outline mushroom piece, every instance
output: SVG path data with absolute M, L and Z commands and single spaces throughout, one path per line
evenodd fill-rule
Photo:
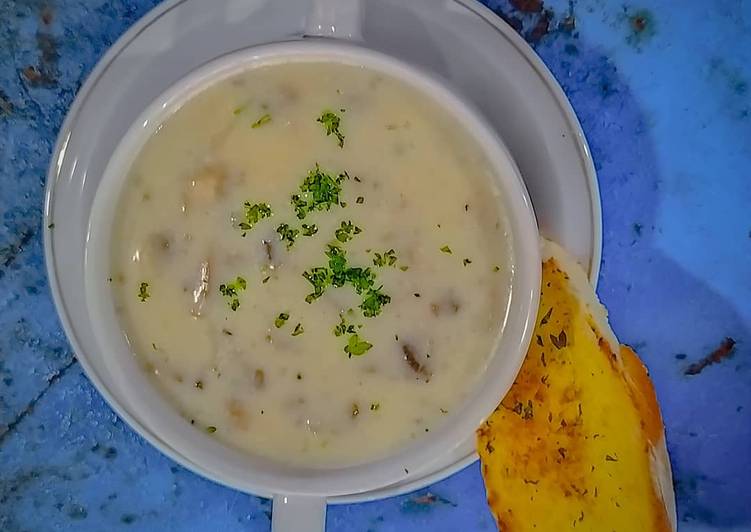
M 426 365 L 420 363 L 417 359 L 414 349 L 411 345 L 404 343 L 402 346 L 403 358 L 409 367 L 420 377 L 424 378 L 426 383 L 430 381 L 432 374 L 427 368 Z
M 193 304 L 191 310 L 191 314 L 196 318 L 201 316 L 209 289 L 210 271 L 210 264 L 208 260 L 206 260 L 201 263 L 200 274 L 200 278 L 193 291 Z
M 273 245 L 271 241 L 269 240 L 265 240 L 265 238 L 262 242 L 266 256 L 270 264 L 273 265 Z
M 437 317 L 443 314 L 458 314 L 461 308 L 461 305 L 457 299 L 452 296 L 449 296 L 438 302 L 431 303 L 430 308 L 433 315 Z
M 193 206 L 198 207 L 210 205 L 217 201 L 222 194 L 227 176 L 226 172 L 223 168 L 212 165 L 207 165 L 189 179 L 188 188 L 184 197 L 184 202 L 181 210 L 186 214 Z
M 244 431 L 248 429 L 249 423 L 249 415 L 246 408 L 244 406 L 238 399 L 230 399 L 227 405 L 227 408 L 231 423 L 240 430 Z
M 254 384 L 257 389 L 260 389 L 264 387 L 265 383 L 265 372 L 261 369 L 256 369 L 254 373 Z
M 278 258 L 275 252 L 276 248 L 272 237 L 265 237 L 260 240 L 261 247 L 260 252 L 260 262 L 259 266 L 265 275 L 272 275 L 276 269 L 278 265 L 276 261 Z

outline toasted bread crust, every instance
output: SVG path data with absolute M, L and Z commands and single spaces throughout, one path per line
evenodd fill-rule
M 501 530 L 514 532 L 530 530 L 553 531 L 566 530 L 675 531 L 674 497 L 661 417 L 655 393 L 645 367 L 630 348 L 619 346 L 608 324 L 605 310 L 599 303 L 582 270 L 556 246 L 550 246 L 544 263 L 541 302 L 535 333 L 525 361 L 514 385 L 496 410 L 478 431 L 478 448 L 490 506 Z

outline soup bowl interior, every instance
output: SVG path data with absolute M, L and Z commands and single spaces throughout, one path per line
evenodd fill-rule
M 540 262 L 537 228 L 530 200 L 518 171 L 508 151 L 492 130 L 478 114 L 440 82 L 390 57 L 353 45 L 311 40 L 275 44 L 241 50 L 212 61 L 192 73 L 161 95 L 136 119 L 119 144 L 108 164 L 96 194 L 89 222 L 85 263 L 86 303 L 101 357 L 112 378 L 112 386 L 106 393 L 118 406 L 140 421 L 148 439 L 164 443 L 185 465 L 198 467 L 223 483 L 259 495 L 289 494 L 328 496 L 352 494 L 380 488 L 429 470 L 443 454 L 460 445 L 493 410 L 510 387 L 522 363 L 534 325 L 539 294 Z M 367 462 L 339 467 L 296 466 L 234 449 L 189 424 L 153 385 L 137 362 L 117 317 L 110 282 L 110 249 L 116 206 L 130 167 L 139 152 L 161 124 L 194 95 L 221 80 L 252 68 L 281 63 L 305 61 L 330 61 L 362 66 L 394 77 L 423 91 L 457 118 L 484 153 L 493 170 L 502 208 L 506 215 L 513 258 L 510 295 L 493 352 L 488 356 L 485 368 L 463 405 L 457 405 L 437 429 L 389 454 Z

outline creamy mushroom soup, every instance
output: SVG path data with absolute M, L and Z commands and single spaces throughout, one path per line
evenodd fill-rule
M 147 142 L 132 165 L 118 205 L 112 241 L 112 283 L 118 315 L 134 355 L 156 385 L 192 426 L 235 448 L 299 465 L 340 466 L 376 459 L 435 429 L 465 400 L 485 368 L 505 321 L 510 293 L 512 250 L 490 163 L 457 118 L 426 94 L 405 82 L 365 68 L 325 62 L 293 62 L 256 68 L 216 83 L 196 95 L 171 116 Z

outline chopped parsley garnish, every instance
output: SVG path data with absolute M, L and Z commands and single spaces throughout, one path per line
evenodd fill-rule
M 220 284 L 219 289 L 220 293 L 227 299 L 227 303 L 230 307 L 232 311 L 236 311 L 240 305 L 239 298 L 239 292 L 245 290 L 247 286 L 246 280 L 238 275 L 234 282 Z
M 279 328 L 283 327 L 286 322 L 289 318 L 290 317 L 288 313 L 283 312 L 278 315 L 274 322 L 276 328 Z
M 357 334 L 353 334 L 349 337 L 348 344 L 344 348 L 345 353 L 348 353 L 349 357 L 354 356 L 360 356 L 366 353 L 370 349 L 372 348 L 372 344 L 366 341 L 360 339 L 360 338 Z
M 291 227 L 286 223 L 282 223 L 277 227 L 276 232 L 280 235 L 280 239 L 286 243 L 286 248 L 289 249 L 294 245 L 296 238 L 300 231 L 300 230 Z
M 496 265 L 495 267 L 494 265 L 493 272 L 497 272 L 500 271 L 500 267 Z
M 212 434 L 216 432 L 217 430 L 218 429 L 214 426 L 207 426 L 206 428 L 206 432 L 210 434 Z
M 382 287 L 375 289 L 369 289 L 363 301 L 358 307 L 362 309 L 364 317 L 374 317 L 380 314 L 384 305 L 388 304 L 391 300 L 390 296 L 386 295 L 381 292 Z
M 354 334 L 357 330 L 353 324 L 348 324 L 344 316 L 340 314 L 340 323 L 334 327 L 334 335 L 338 337 L 347 334 Z
M 204 386 L 203 387 L 203 382 L 200 380 L 196 380 L 194 383 L 194 387 L 198 389 L 202 390 Z
M 473 262 L 471 261 L 473 260 L 467 259 L 469 258 L 464 258 L 463 260 L 463 264 L 465 267 Z
M 251 125 L 251 128 L 255 129 L 260 127 L 268 123 L 272 120 L 271 115 L 267 113 L 262 116 Z
M 310 225 L 302 223 L 302 232 L 303 236 L 311 236 L 315 235 L 318 231 L 317 225 L 313 224 Z
M 298 323 L 291 334 L 293 336 L 297 336 L 303 333 L 304 331 L 304 329 L 300 322 Z
M 340 132 L 341 118 L 336 114 L 328 110 L 323 112 L 321 116 L 316 121 L 320 123 L 324 126 L 327 136 L 333 135 L 337 136 L 339 148 L 343 148 L 345 140 L 345 136 Z
M 308 213 L 315 211 L 330 210 L 333 205 L 339 205 L 339 195 L 341 191 L 341 184 L 344 180 L 349 179 L 349 175 L 345 172 L 335 178 L 321 169 L 317 163 L 315 169 L 309 170 L 308 175 L 300 186 L 301 194 L 296 194 L 292 196 L 291 203 L 299 219 L 304 219 Z
M 239 115 L 245 110 L 246 106 L 245 105 L 237 107 L 233 111 L 233 115 L 237 116 Z
M 347 270 L 345 274 L 346 279 L 354 288 L 357 294 L 361 294 L 369 289 L 374 285 L 375 279 L 375 274 L 368 268 L 352 267 Z
M 313 285 L 314 292 L 306 296 L 305 300 L 308 304 L 322 296 L 327 287 L 331 284 L 332 279 L 330 269 L 323 267 L 316 267 L 302 273 L 305 279 Z
M 409 266 L 405 265 L 403 265 L 398 268 L 402 271 L 405 272 L 409 269 Z
M 383 305 L 388 304 L 391 300 L 390 296 L 382 293 L 382 286 L 376 289 L 373 288 L 376 278 L 375 273 L 369 268 L 349 267 L 347 262 L 346 251 L 337 244 L 337 242 L 329 245 L 325 255 L 329 258 L 328 267 L 316 267 L 304 272 L 303 277 L 310 282 L 313 287 L 314 291 L 305 298 L 306 302 L 310 303 L 322 296 L 325 290 L 331 285 L 341 287 L 348 283 L 352 286 L 357 294 L 365 294 L 362 302 L 358 307 L 362 309 L 364 317 L 374 317 L 381 313 Z
M 451 248 L 447 245 L 445 245 L 439 249 L 441 250 L 441 251 L 448 254 L 451 254 L 452 252 Z
M 363 231 L 357 226 L 356 226 L 350 221 L 345 222 L 343 221 L 340 226 L 340 228 L 335 231 L 335 236 L 338 241 L 344 243 L 352 239 L 354 235 L 360 234 Z
M 356 200 L 356 203 L 359 204 L 363 204 L 364 202 L 364 197 L 362 196 L 358 196 Z
M 372 403 L 371 402 L 370 409 L 372 411 L 377 411 L 380 407 L 380 403 L 376 402 Z
M 263 219 L 272 216 L 273 213 L 271 208 L 268 204 L 262 203 L 251 204 L 248 200 L 244 204 L 244 219 L 237 226 L 243 231 L 242 236 L 245 237 L 248 231 L 252 229 L 254 225 Z
M 139 288 L 139 292 L 138 296 L 141 301 L 141 302 L 145 302 L 150 296 L 149 287 L 149 283 L 145 282 L 141 282 Z
M 379 267 L 392 266 L 396 265 L 397 257 L 393 248 L 381 254 L 376 252 L 373 260 L 373 264 Z
M 329 244 L 325 255 L 329 258 L 329 265 L 331 276 L 331 284 L 337 287 L 344 286 L 346 279 L 347 267 L 346 252 L 338 246 L 333 244 Z

